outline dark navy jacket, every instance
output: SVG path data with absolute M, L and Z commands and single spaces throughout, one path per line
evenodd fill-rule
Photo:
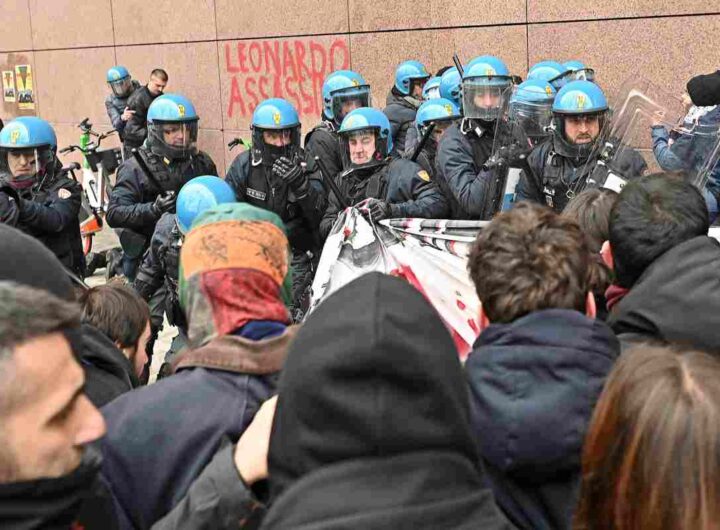
M 395 149 L 401 153 L 405 150 L 406 135 L 414 123 L 418 107 L 414 105 L 407 99 L 413 99 L 406 96 L 399 95 L 391 91 L 388 95 L 386 101 L 386 106 L 383 111 L 390 122 L 391 128 L 391 134 Z
M 283 335 L 257 341 L 231 336 L 221 337 L 196 350 L 185 353 L 177 361 L 175 374 L 154 384 L 121 396 L 102 409 L 107 425 L 107 434 L 103 440 L 103 478 L 112 493 L 122 528 L 146 529 L 170 511 L 186 494 L 190 486 L 217 452 L 226 437 L 236 441 L 249 424 L 262 403 L 275 393 L 277 378 L 296 328 L 289 328 Z
M 498 503 L 517 527 L 525 529 L 569 529 L 578 496 L 581 473 L 581 452 L 590 419 L 605 380 L 620 351 L 619 342 L 606 324 L 586 317 L 575 310 L 548 309 L 529 314 L 509 324 L 490 325 L 479 337 L 465 367 L 470 387 L 472 420 L 483 461 Z

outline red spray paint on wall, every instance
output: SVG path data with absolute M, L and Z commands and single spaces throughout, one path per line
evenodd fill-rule
M 226 72 L 231 75 L 230 95 L 227 110 L 227 117 L 241 116 L 245 117 L 251 115 L 255 107 L 264 99 L 278 97 L 286 99 L 294 105 L 301 116 L 319 117 L 322 110 L 322 84 L 326 76 L 333 71 L 348 68 L 350 63 L 350 53 L 346 42 L 342 37 L 331 41 L 307 39 L 299 40 L 275 40 L 241 41 L 225 44 L 224 51 Z

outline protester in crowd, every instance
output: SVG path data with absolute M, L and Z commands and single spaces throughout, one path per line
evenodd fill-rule
M 80 348 L 79 311 L 75 304 L 59 299 L 48 291 L 9 281 L 1 280 L 0 286 L 0 438 L 2 445 L 0 452 L 0 525 L 4 528 L 114 528 L 112 505 L 97 501 L 86 507 L 92 513 L 80 514 L 83 502 L 96 493 L 100 458 L 98 452 L 88 445 L 104 435 L 105 427 L 102 417 L 83 392 L 83 372 L 75 358 Z
M 590 287 L 596 301 L 596 318 L 605 321 L 608 315 L 605 293 L 612 283 L 612 272 L 602 260 L 600 253 L 604 242 L 609 239 L 609 224 L 610 212 L 616 201 L 618 194 L 610 190 L 594 188 L 585 190 L 570 200 L 562 215 L 574 221 L 579 225 L 585 236 L 592 255 L 590 274 Z
M 668 171 L 677 171 L 684 170 L 694 174 L 699 172 L 712 154 L 717 142 L 717 137 L 720 125 L 720 70 L 711 74 L 695 76 L 687 82 L 687 95 L 692 105 L 680 130 L 668 131 L 662 123 L 662 117 L 652 126 L 651 133 L 655 158 L 662 169 Z M 710 223 L 714 222 L 718 215 L 718 202 L 720 198 L 720 164 L 710 171 L 710 175 L 703 191 L 710 215 Z
M 128 99 L 127 104 L 127 111 L 131 114 L 125 125 L 123 134 L 125 158 L 132 156 L 132 150 L 140 147 L 148 136 L 147 121 L 147 114 L 150 106 L 157 97 L 163 94 L 168 83 L 169 78 L 167 72 L 159 68 L 155 68 L 151 73 L 148 83 L 143 87 L 136 89 Z
M 575 530 L 695 529 L 708 530 L 716 528 L 720 517 L 718 446 L 720 442 L 720 360 L 702 352 L 643 346 L 623 355 L 611 373 L 595 410 L 583 452 L 583 478 L 580 502 L 574 524 Z
M 187 493 L 189 488 L 227 438 L 236 440 L 253 418 L 261 403 L 275 393 L 277 378 L 296 328 L 291 327 L 287 305 L 290 301 L 290 256 L 287 237 L 281 221 L 275 214 L 244 203 L 225 203 L 206 211 L 198 217 L 184 241 L 180 257 L 179 300 L 187 319 L 190 350 L 179 355 L 175 362 L 176 373 L 152 385 L 121 396 L 102 409 L 109 429 L 103 444 L 104 457 L 103 475 L 113 491 L 121 528 L 147 528 L 171 510 Z
M 585 432 L 605 379 L 620 351 L 619 343 L 607 325 L 595 319 L 595 306 L 588 275 L 592 260 L 585 235 L 575 223 L 540 205 L 521 203 L 509 212 L 501 214 L 480 232 L 469 257 L 468 268 L 481 303 L 480 324 L 482 331 L 465 365 L 471 393 L 473 427 L 483 463 L 498 503 L 517 527 L 527 529 L 547 528 L 570 529 L 580 481 L 580 458 Z
M 609 244 L 605 248 L 606 263 L 614 269 L 617 287 L 608 291 L 608 304 L 611 308 L 609 323 L 623 344 L 653 340 L 669 343 L 678 343 L 712 352 L 720 351 L 720 328 L 714 318 L 720 311 L 720 300 L 717 296 L 717 287 L 720 280 L 720 243 L 707 235 L 709 226 L 708 213 L 703 197 L 696 187 L 685 181 L 681 175 L 653 174 L 626 185 L 611 212 Z
M 150 312 L 148 306 L 132 288 L 116 283 L 94 287 L 84 292 L 79 299 L 82 309 L 82 333 L 85 346 L 79 358 L 85 374 L 85 392 L 96 407 L 101 407 L 120 395 L 139 386 L 139 378 L 147 361 L 145 349 L 150 335 Z

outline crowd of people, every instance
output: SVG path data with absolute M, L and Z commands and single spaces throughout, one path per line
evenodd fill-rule
M 720 243 L 708 235 L 720 199 L 720 113 L 720 72 L 693 77 L 687 85 L 687 114 L 671 128 L 658 114 L 646 132 L 652 161 L 617 135 L 621 109 L 611 109 L 594 71 L 578 61 L 537 63 L 522 82 L 498 57 L 482 56 L 431 75 L 417 60 L 400 63 L 384 111 L 372 108 L 371 88 L 357 71 L 335 71 L 324 80 L 321 122 L 303 137 L 298 112 L 287 100 L 267 99 L 253 110 L 251 140 L 222 177 L 210 156 L 197 148 L 199 116 L 188 97 L 165 92 L 169 74 L 156 68 L 142 87 L 119 65 L 108 70 L 107 113 L 125 145 L 105 217 L 122 245 L 122 275 L 93 289 L 76 282 L 86 273 L 78 222 L 83 190 L 63 169 L 53 128 L 41 118 L 17 117 L 0 130 L 0 253 L 14 257 L 0 262 L 0 526 L 10 528 L 165 529 L 240 528 L 713 529 L 720 520 L 715 452 L 720 425 L 720 328 L 713 320 L 720 310 Z M 468 279 L 480 299 L 476 343 L 463 364 L 447 325 L 422 293 L 401 278 L 367 273 L 334 292 L 306 315 L 310 287 L 326 237 L 340 229 L 350 206 L 374 223 L 391 218 L 486 220 L 467 259 Z M 154 344 L 165 319 L 178 330 L 155 383 L 148 384 Z

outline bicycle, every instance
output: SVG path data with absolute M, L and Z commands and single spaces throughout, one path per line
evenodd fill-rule
M 92 250 L 93 239 L 94 235 L 102 230 L 104 225 L 104 218 L 107 211 L 109 199 L 109 192 L 112 188 L 111 177 L 122 162 L 122 148 L 100 149 L 102 141 L 117 132 L 113 129 L 104 133 L 98 133 L 93 130 L 89 118 L 85 118 L 78 126 L 82 132 L 79 145 L 71 145 L 60 150 L 59 154 L 65 154 L 76 151 L 81 152 L 83 156 L 82 171 L 83 207 L 86 217 L 82 218 L 80 226 L 84 255 L 89 255 Z M 68 171 L 74 180 L 78 181 L 73 168 Z M 95 137 L 95 141 L 91 141 L 91 137 Z

